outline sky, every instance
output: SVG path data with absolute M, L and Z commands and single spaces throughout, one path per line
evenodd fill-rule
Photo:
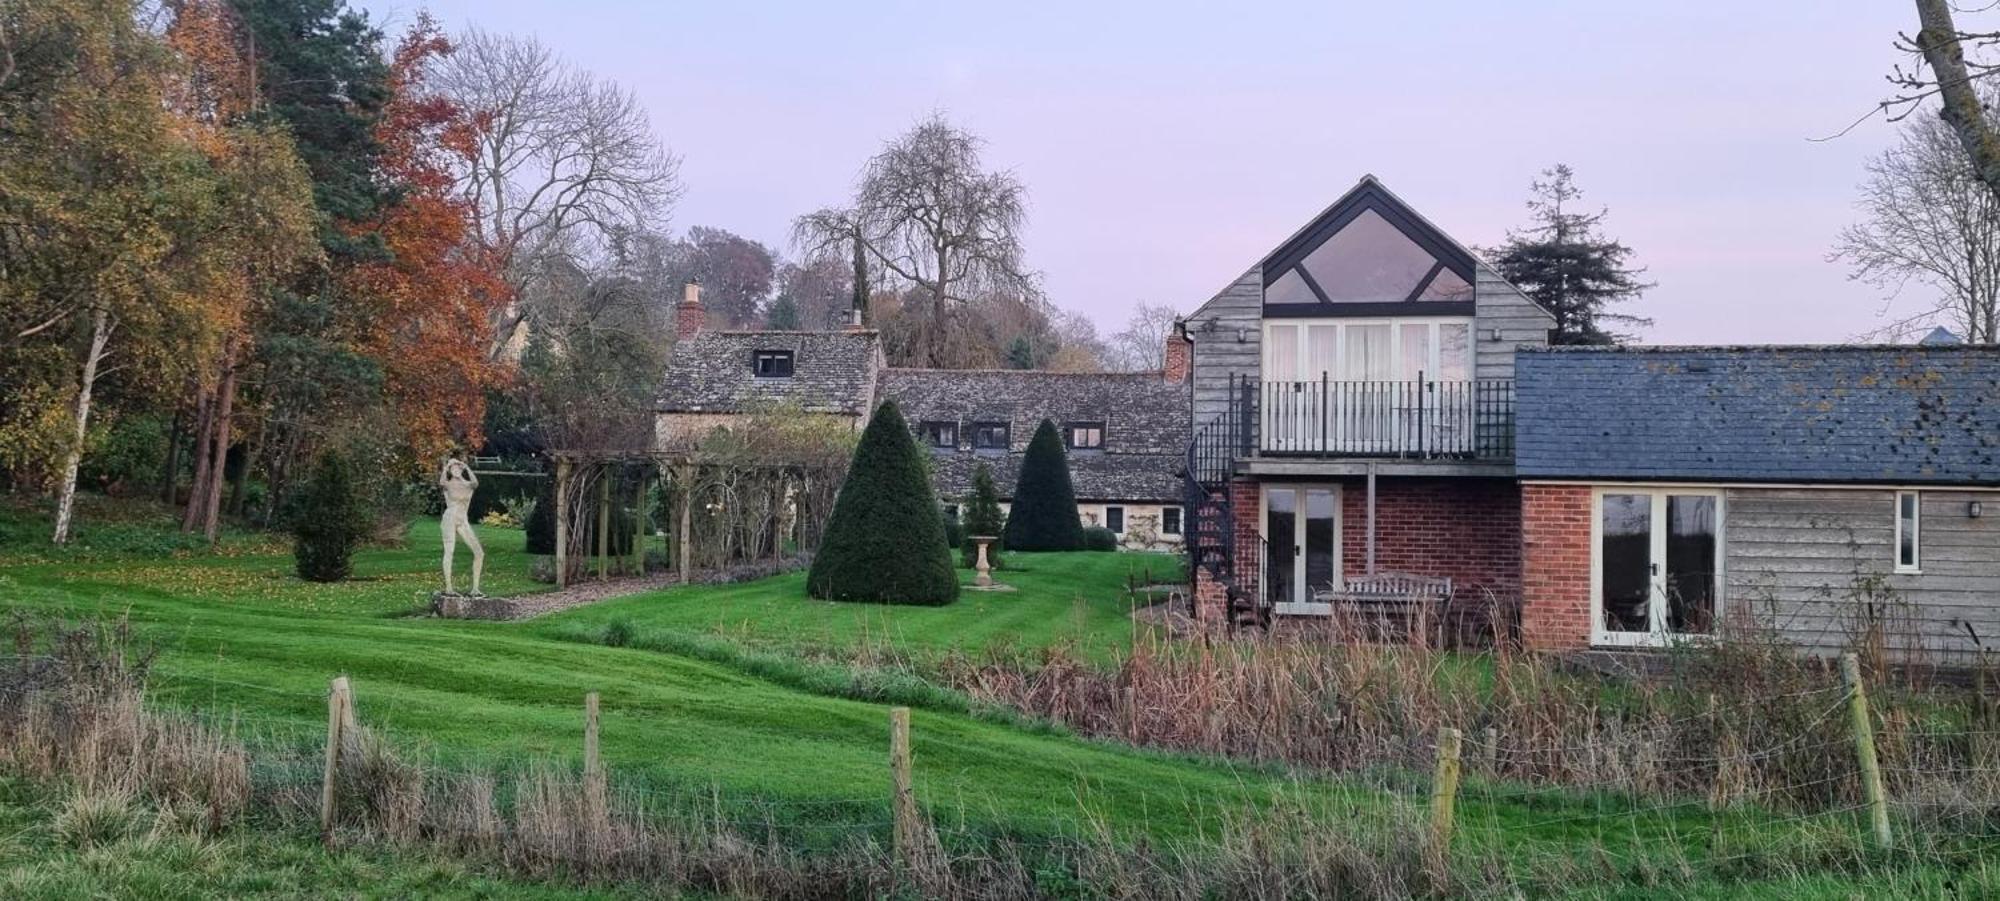
M 865 159 L 933 110 L 985 137 L 987 165 L 1013 171 L 1030 190 L 1026 253 L 1056 305 L 1086 313 L 1108 334 L 1142 301 L 1193 310 L 1370 172 L 1460 242 L 1491 246 L 1524 222 L 1529 183 L 1551 163 L 1569 163 L 1588 203 L 1608 208 L 1606 233 L 1628 244 L 1656 287 L 1625 309 L 1656 320 L 1639 334 L 1648 343 L 1848 341 L 1884 322 L 1884 291 L 1848 279 L 1845 265 L 1826 259 L 1841 229 L 1855 220 L 1853 202 L 1866 160 L 1893 142 L 1896 126 L 1877 118 L 1826 142 L 1886 95 L 1896 32 L 1915 29 L 1912 5 L 1878 0 L 1628 3 L 1580 2 L 1039 3 L 785 3 L 774 0 L 669 4 L 610 0 L 351 0 L 395 34 L 427 7 L 446 25 L 533 35 L 574 63 L 634 90 L 667 146 L 681 158 L 686 194 L 671 214 L 672 227 L 719 226 L 788 251 L 789 222 L 802 212 L 846 202 Z M 1915 309 L 1924 296 L 1906 293 L 1894 309 Z

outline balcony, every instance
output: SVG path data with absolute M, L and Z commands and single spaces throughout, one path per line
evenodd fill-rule
M 1441 381 L 1420 379 L 1404 381 L 1234 381 L 1228 413 L 1220 420 L 1238 457 L 1330 459 L 1335 458 L 1508 464 L 1514 457 L 1514 386 L 1512 380 Z

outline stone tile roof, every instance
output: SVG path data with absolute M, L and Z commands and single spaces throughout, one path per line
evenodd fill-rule
M 879 334 L 874 331 L 705 331 L 677 344 L 670 355 L 655 411 L 667 413 L 737 413 L 762 403 L 790 403 L 810 412 L 864 415 L 873 408 L 875 388 L 881 365 Z M 794 352 L 794 375 L 789 378 L 756 378 L 751 367 L 754 352 L 785 349 Z
M 1586 478 L 1726 481 L 1908 483 L 2000 485 L 2000 348 L 1963 346 L 1741 346 L 1733 347 L 1573 348 L 1521 352 L 1517 359 L 1517 474 L 1523 478 Z
M 1076 421 L 1103 422 L 1105 449 L 1070 451 L 1070 467 L 1077 496 L 1082 500 L 1177 501 L 1181 491 L 1179 473 L 1190 436 L 1189 386 L 1166 382 L 1160 373 L 1060 373 L 1043 371 L 884 369 L 881 377 L 880 398 L 894 400 L 920 437 L 924 422 L 957 422 L 960 442 L 959 451 L 934 450 L 933 466 L 940 495 L 957 496 L 969 490 L 972 471 L 979 461 L 989 462 L 1003 497 L 1011 493 L 1021 457 L 1039 422 L 1046 418 L 1059 425 Z M 970 448 L 972 422 L 1008 421 L 1011 452 L 975 451 Z

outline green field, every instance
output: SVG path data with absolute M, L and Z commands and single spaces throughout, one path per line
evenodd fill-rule
M 156 513 L 113 522 L 89 518 L 76 546 L 58 551 L 40 543 L 41 518 L 12 510 L 0 524 L 0 597 L 10 610 L 70 618 L 130 618 L 142 636 L 161 645 L 151 694 L 156 703 L 225 716 L 274 741 L 310 744 L 325 726 L 324 686 L 338 673 L 351 676 L 362 721 L 451 765 L 509 768 L 546 755 L 573 761 L 580 753 L 581 697 L 590 690 L 603 696 L 603 751 L 616 783 L 671 798 L 724 797 L 780 812 L 802 843 L 820 832 L 887 831 L 886 708 L 751 663 L 810 647 L 816 654 L 867 643 L 919 654 L 1066 643 L 1098 658 L 1112 654 L 1136 635 L 1123 586 L 1134 569 L 1165 572 L 1170 558 L 1114 554 L 1021 555 L 1019 568 L 1001 574 L 1018 592 L 970 595 L 945 609 L 850 606 L 807 600 L 796 574 L 738 585 L 677 588 L 616 600 L 529 623 L 446 622 L 418 615 L 435 581 L 436 524 L 417 522 L 406 549 L 364 551 L 352 582 L 316 586 L 295 578 L 284 543 L 257 535 L 231 534 L 219 554 L 191 548 Z M 983 833 L 1052 836 L 1099 823 L 1120 841 L 1214 835 L 1223 823 L 1279 805 L 1380 822 L 1391 808 L 1421 806 L 1428 788 L 1420 773 L 1319 776 L 1078 739 L 1050 727 L 938 703 L 917 711 L 913 726 L 918 795 L 936 819 Z M 1459 851 L 1502 855 L 1530 867 L 1539 856 L 1590 856 L 1597 842 L 1623 850 L 1599 867 L 1609 886 L 1660 878 L 1648 855 L 1678 860 L 1716 849 L 1734 861 L 1781 859 L 1793 838 L 1858 835 L 1851 817 L 1775 818 L 1744 809 L 1713 817 L 1700 807 L 1469 784 L 1459 807 Z M 518 531 L 485 529 L 489 593 L 533 591 Z M 643 640 L 612 648 L 593 639 L 615 621 Z

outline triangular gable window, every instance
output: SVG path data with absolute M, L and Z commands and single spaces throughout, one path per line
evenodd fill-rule
M 1312 226 L 1265 261 L 1265 303 L 1269 313 L 1283 315 L 1375 315 L 1437 313 L 1470 314 L 1472 259 L 1371 182 L 1351 193 Z M 1454 308 L 1432 307 L 1450 303 Z

